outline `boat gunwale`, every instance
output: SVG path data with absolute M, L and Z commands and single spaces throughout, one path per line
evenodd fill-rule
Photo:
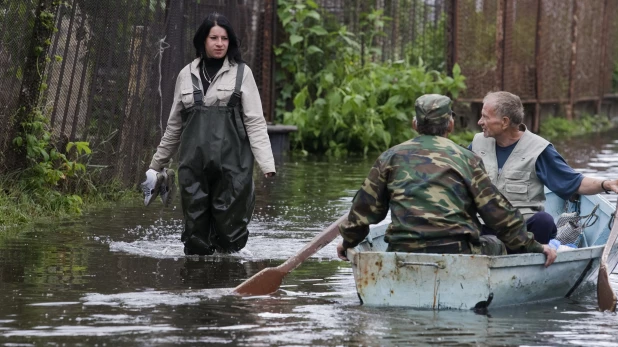
M 395 257 L 412 258 L 419 255 L 442 258 L 448 256 L 462 258 L 476 258 L 480 257 L 488 259 L 488 268 L 501 268 L 540 265 L 545 263 L 547 257 L 542 253 L 526 253 L 506 255 L 498 255 L 494 256 L 474 254 L 459 254 L 437 253 L 422 253 L 400 252 L 372 251 L 361 251 L 354 249 L 348 249 L 348 257 L 352 263 L 355 264 L 355 255 L 377 253 L 393 253 Z M 574 249 L 562 252 L 559 252 L 554 264 L 600 258 L 605 245 L 600 245 Z

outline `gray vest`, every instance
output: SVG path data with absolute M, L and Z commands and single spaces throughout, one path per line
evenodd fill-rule
M 539 179 L 536 173 L 535 164 L 538 157 L 550 143 L 546 140 L 531 132 L 522 124 L 520 128 L 524 133 L 503 166 L 501 173 L 498 173 L 498 167 L 496 153 L 496 143 L 494 138 L 485 138 L 482 133 L 475 134 L 472 144 L 472 151 L 480 156 L 492 182 L 513 206 L 517 207 L 526 219 L 536 212 L 544 210 L 545 197 L 543 184 Z

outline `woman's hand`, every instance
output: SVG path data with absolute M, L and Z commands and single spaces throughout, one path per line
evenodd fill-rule
M 266 173 L 265 172 L 264 177 L 267 178 L 275 176 L 276 173 L 274 172 L 268 172 L 270 173 Z

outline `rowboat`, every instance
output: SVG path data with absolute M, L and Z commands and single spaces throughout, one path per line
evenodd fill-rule
M 547 189 L 545 210 L 557 219 L 565 212 L 578 212 L 580 216 L 591 215 L 588 226 L 583 230 L 580 247 L 558 253 L 554 263 L 549 268 L 544 268 L 545 258 L 544 254 L 522 254 L 498 256 L 451 254 L 424 254 L 393 252 L 386 252 L 387 244 L 383 241 L 387 223 L 373 227 L 366 239 L 353 249 L 347 251 L 352 266 L 357 292 L 362 304 L 373 306 L 401 306 L 434 310 L 453 309 L 482 309 L 536 302 L 568 297 L 582 290 L 595 287 L 583 285 L 597 280 L 600 259 L 613 222 L 614 206 L 601 195 L 581 196 L 577 202 L 566 202 Z M 613 270 L 618 262 L 618 242 L 612 249 L 607 263 L 609 270 Z

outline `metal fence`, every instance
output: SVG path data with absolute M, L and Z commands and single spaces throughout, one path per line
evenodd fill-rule
M 241 51 L 244 59 L 252 69 L 261 94 L 266 116 L 272 111 L 271 76 L 273 69 L 272 48 L 276 9 L 273 2 L 254 0 L 225 1 L 221 0 L 69 0 L 59 7 L 56 17 L 57 32 L 53 35 L 47 54 L 49 61 L 46 65 L 44 81 L 46 88 L 41 94 L 39 105 L 49 118 L 51 131 L 58 144 L 76 140 L 89 141 L 93 152 L 89 166 L 102 170 L 101 178 L 107 181 L 115 179 L 126 184 L 140 181 L 166 125 L 177 74 L 196 55 L 191 41 L 195 31 L 208 13 L 215 11 L 226 15 L 233 24 L 241 41 Z M 22 72 L 28 46 L 33 29 L 34 15 L 38 0 L 20 0 L 16 1 L 0 1 L 0 25 L 2 29 L 0 44 L 0 121 L 3 126 L 0 136 L 0 153 L 4 152 L 12 142 L 9 125 L 18 108 L 17 102 L 22 80 Z M 7 166 L 0 156 L 0 172 Z
M 166 125 L 177 74 L 195 55 L 192 43 L 193 33 L 207 14 L 216 11 L 226 15 L 234 26 L 240 39 L 243 57 L 252 69 L 260 91 L 267 120 L 272 120 L 275 98 L 273 45 L 286 39 L 278 27 L 275 0 L 67 0 L 60 6 L 56 16 L 57 32 L 51 37 L 44 77 L 45 87 L 38 104 L 46 111 L 55 140 L 61 143 L 71 140 L 89 141 L 94 151 L 90 165 L 101 170 L 103 180 L 115 179 L 126 184 L 139 182 Z M 379 9 L 388 17 L 382 34 L 374 42 L 382 49 L 377 58 L 384 61 L 406 59 L 416 63 L 420 57 L 431 69 L 450 69 L 456 61 L 465 75 L 467 88 L 460 101 L 480 102 L 488 91 L 501 89 L 515 92 L 529 105 L 535 106 L 533 124 L 538 129 L 540 108 L 547 104 L 562 104 L 568 117 L 572 117 L 573 106 L 581 101 L 592 102 L 599 108 L 605 97 L 612 93 L 612 73 L 618 52 L 618 2 L 609 0 L 319 0 L 322 11 L 360 35 L 365 13 Z M 35 9 L 40 0 L 0 0 L 0 167 L 0 173 L 5 167 L 4 156 L 12 140 L 8 127 L 18 108 L 17 102 L 23 79 L 24 63 L 33 27 Z
M 460 65 L 468 87 L 459 101 L 481 102 L 487 91 L 506 90 L 519 95 L 524 103 L 533 106 L 529 122 L 536 131 L 539 127 L 542 107 L 551 107 L 553 112 L 562 113 L 569 119 L 574 118 L 574 107 L 579 103 L 593 103 L 592 112 L 599 112 L 605 98 L 613 98 L 612 74 L 618 48 L 617 35 L 618 3 L 610 0 L 595 1 L 579 0 L 456 0 L 451 19 L 454 37 L 450 67 L 455 61 Z
M 24 44 L 31 41 L 33 31 L 27 29 L 32 27 L 33 15 L 36 4 L 32 2 L 27 2 L 19 3 L 6 1 L 0 3 L 0 124 L 2 131 L 0 131 L 0 164 L 4 164 L 5 152 L 9 145 L 11 139 L 9 139 L 11 118 L 18 109 L 18 102 L 23 74 L 22 66 L 28 51 L 28 45 Z M 0 165 L 0 172 L 2 172 L 1 168 L 5 165 Z
M 407 59 L 413 63 L 417 63 L 420 57 L 429 68 L 438 69 L 444 69 L 446 61 L 446 13 L 445 9 L 448 1 L 440 0 L 321 0 L 316 2 L 320 4 L 320 8 L 334 16 L 352 32 L 358 35 L 362 34 L 363 15 L 372 11 L 381 11 L 386 20 L 382 35 L 377 37 L 375 43 L 380 49 L 380 57 L 381 61 Z

